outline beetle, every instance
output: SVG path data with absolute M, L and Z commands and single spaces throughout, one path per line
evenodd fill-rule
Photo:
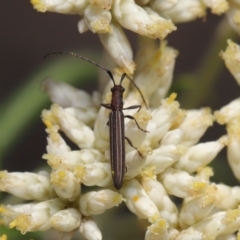
M 141 128 L 134 117 L 129 115 L 124 115 L 122 110 L 137 109 L 140 111 L 142 105 L 133 105 L 126 108 L 123 107 L 123 94 L 125 90 L 122 84 L 123 79 L 127 76 L 125 72 L 121 77 L 120 83 L 118 86 L 115 82 L 111 72 L 108 73 L 114 85 L 111 89 L 112 95 L 111 103 L 109 104 L 102 103 L 101 105 L 106 108 L 112 110 L 109 114 L 109 121 L 108 123 L 110 131 L 110 153 L 112 176 L 113 182 L 116 189 L 121 189 L 123 183 L 124 175 L 126 171 L 125 162 L 125 139 L 127 140 L 130 146 L 137 150 L 140 156 L 143 157 L 136 147 L 134 147 L 129 138 L 128 139 L 125 135 L 124 122 L 124 118 L 128 118 L 134 120 L 139 129 L 145 132 L 148 132 Z
M 137 150 L 137 151 L 142 158 L 143 156 L 136 147 L 134 147 L 130 139 L 125 136 L 124 122 L 124 118 L 128 118 L 135 121 L 136 125 L 141 131 L 148 132 L 140 127 L 136 120 L 133 116 L 129 115 L 124 115 L 122 110 L 137 109 L 140 111 L 142 105 L 135 105 L 124 108 L 123 98 L 123 94 L 125 90 L 123 86 L 122 87 L 122 82 L 126 76 L 133 84 L 136 87 L 140 94 L 146 107 L 147 105 L 145 100 L 140 90 L 136 84 L 128 77 L 126 73 L 123 73 L 119 84 L 116 84 L 112 72 L 108 69 L 95 62 L 75 53 L 67 52 L 52 52 L 44 56 L 44 58 L 50 55 L 55 54 L 64 54 L 73 56 L 89 62 L 89 63 L 93 64 L 106 71 L 112 81 L 114 85 L 111 89 L 112 95 L 111 104 L 105 103 L 101 103 L 101 107 L 102 106 L 110 110 L 109 116 L 109 120 L 107 124 L 110 130 L 110 156 L 112 177 L 115 188 L 119 190 L 122 187 L 125 173 L 126 172 L 125 159 L 125 139 L 127 140 L 130 146 Z

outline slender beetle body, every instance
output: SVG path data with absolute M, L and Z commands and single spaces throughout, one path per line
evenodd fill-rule
M 123 183 L 124 175 L 126 171 L 125 162 L 125 138 L 130 145 L 138 151 L 132 144 L 130 140 L 125 136 L 124 122 L 124 118 L 127 117 L 134 120 L 141 131 L 146 131 L 142 129 L 141 130 L 134 117 L 127 115 L 125 117 L 122 110 L 129 109 L 134 109 L 138 108 L 140 111 L 141 105 L 136 105 L 125 108 L 123 106 L 123 94 L 125 90 L 121 85 L 122 82 L 126 75 L 125 72 L 121 78 L 120 84 L 116 85 L 114 78 L 110 76 L 114 84 L 114 85 L 111 89 L 112 95 L 111 104 L 106 104 L 102 103 L 101 105 L 106 108 L 112 110 L 109 115 L 109 121 L 108 123 L 110 131 L 110 156 L 112 176 L 113 182 L 116 189 L 121 189 Z M 143 156 L 140 154 L 139 152 L 140 156 Z
M 125 136 L 124 123 L 124 118 L 128 118 L 134 120 L 139 129 L 145 132 L 148 132 L 142 129 L 138 124 L 135 118 L 129 115 L 124 115 L 122 110 L 131 109 L 138 109 L 138 112 L 141 108 L 141 105 L 135 105 L 125 108 L 123 106 L 123 94 L 125 90 L 121 85 L 122 82 L 126 75 L 125 72 L 121 77 L 120 83 L 118 86 L 115 82 L 112 74 L 110 70 L 84 57 L 74 53 L 64 52 L 52 52 L 44 56 L 44 58 L 50 55 L 55 54 L 64 54 L 74 56 L 93 64 L 106 71 L 110 77 L 114 85 L 111 89 L 112 95 L 111 104 L 102 103 L 101 105 L 106 108 L 111 110 L 108 123 L 110 130 L 110 156 L 112 176 L 113 182 L 116 189 L 121 189 L 123 183 L 124 175 L 126 171 L 125 162 L 125 138 L 132 147 L 137 150 L 140 156 L 142 157 L 141 153 L 139 152 L 137 148 L 133 146 L 130 140 Z M 141 96 L 146 107 L 147 105 L 145 100 L 141 92 L 135 83 L 128 77 L 128 78 L 138 90 Z
M 116 189 L 120 189 L 122 187 L 124 175 L 126 170 L 125 167 L 125 141 L 124 120 L 124 116 L 122 111 L 120 110 L 117 110 L 110 112 L 109 117 L 110 141 L 110 153 L 111 167 L 113 182 Z
M 110 156 L 112 176 L 114 185 L 116 189 L 120 189 L 122 187 L 124 175 L 126 170 L 125 167 L 125 140 L 124 119 L 124 115 L 122 111 L 123 109 L 123 94 L 125 90 L 121 85 L 116 85 L 114 81 L 114 85 L 111 89 L 112 95 L 111 104 L 100 104 L 104 107 L 113 110 L 109 114 L 109 123 L 108 121 L 110 132 Z M 122 75 L 121 83 L 122 81 L 125 76 L 126 75 Z

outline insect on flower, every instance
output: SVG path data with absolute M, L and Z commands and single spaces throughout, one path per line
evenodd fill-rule
M 107 124 L 109 126 L 110 134 L 110 156 L 112 176 L 113 182 L 116 189 L 121 189 L 123 183 L 124 175 L 126 171 L 125 160 L 125 138 L 130 146 L 137 150 L 140 156 L 143 157 L 139 151 L 125 135 L 124 124 L 124 118 L 128 118 L 135 121 L 136 124 L 139 129 L 144 132 L 148 132 L 140 127 L 136 120 L 133 116 L 129 115 L 124 115 L 122 110 L 137 109 L 140 111 L 142 105 L 133 105 L 126 108 L 123 107 L 124 103 L 123 102 L 123 94 L 125 90 L 123 86 L 122 87 L 122 82 L 126 76 L 133 84 L 136 87 L 140 94 L 147 109 L 146 102 L 140 90 L 130 77 L 128 77 L 126 73 L 123 73 L 121 77 L 120 84 L 116 84 L 113 76 L 111 71 L 97 63 L 77 54 L 69 52 L 52 52 L 44 56 L 44 58 L 50 55 L 55 54 L 64 54 L 74 56 L 86 61 L 97 66 L 107 72 L 112 81 L 114 85 L 111 89 L 112 95 L 111 104 L 103 103 L 100 105 L 112 111 L 109 114 L 109 120 Z

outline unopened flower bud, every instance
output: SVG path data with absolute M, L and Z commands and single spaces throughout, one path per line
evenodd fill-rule
M 0 190 L 3 191 L 8 192 L 16 196 L 26 200 L 39 200 L 37 201 L 48 199 L 56 196 L 56 195 L 50 183 L 49 174 L 46 172 L 33 173 L 27 172 L 22 173 L 20 172 L 15 172 L 9 173 L 6 171 L 0 171 Z
M 107 190 L 93 191 L 89 192 L 81 196 L 79 203 L 81 213 L 86 216 L 100 214 L 106 211 L 106 210 L 119 205 L 123 200 L 122 196 L 119 194 L 111 190 Z
M 148 219 L 150 222 L 154 222 L 158 220 L 160 216 L 159 212 L 156 206 L 153 202 L 147 195 L 140 183 L 137 180 L 133 179 L 131 180 L 126 182 L 123 186 L 120 192 L 121 192 L 126 199 L 126 204 L 128 207 L 130 211 L 131 211 L 139 217 L 144 219 Z
M 70 232 L 75 229 L 79 227 L 81 223 L 81 216 L 80 212 L 76 209 L 72 208 L 70 208 L 63 210 L 59 211 L 51 216 L 49 220 L 52 227 L 60 231 L 65 232 Z
M 51 174 L 51 181 L 53 185 L 56 192 L 60 198 L 70 201 L 74 201 L 76 199 L 80 192 L 81 188 L 81 186 L 78 180 L 74 175 L 73 173 L 67 170 L 63 169 L 58 169 L 60 170 L 54 171 Z
M 101 232 L 98 227 L 96 223 L 92 218 L 88 217 L 84 217 L 82 220 L 79 230 L 80 233 L 88 240 L 102 240 L 102 236 Z

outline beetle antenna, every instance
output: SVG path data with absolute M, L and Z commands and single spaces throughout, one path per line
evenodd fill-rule
M 68 55 L 79 58 L 92 64 L 95 65 L 100 68 L 107 72 L 107 73 L 113 82 L 115 86 L 116 85 L 111 71 L 108 69 L 93 61 L 89 59 L 75 53 L 71 52 L 62 52 L 58 51 L 56 52 L 51 52 L 45 55 L 43 58 L 44 59 L 52 55 L 59 54 L 63 54 Z
M 141 97 L 146 108 L 147 110 L 148 108 L 148 106 L 144 97 L 140 89 L 134 81 L 127 75 L 126 74 L 127 77 L 132 83 L 138 91 Z
M 71 52 L 64 52 L 58 51 L 56 52 L 51 52 L 45 55 L 43 58 L 44 59 L 52 55 L 61 54 L 69 55 L 75 57 L 79 58 L 92 64 L 95 65 L 100 68 L 104 70 L 108 74 L 115 86 L 116 84 L 113 77 L 112 72 L 108 69 L 93 61 L 89 59 L 75 53 Z M 138 91 L 139 92 L 144 104 L 148 110 L 148 107 L 145 99 L 140 89 L 139 88 L 131 78 L 125 73 L 124 73 L 121 78 L 121 84 L 123 80 L 127 75 L 127 77 L 132 83 Z

